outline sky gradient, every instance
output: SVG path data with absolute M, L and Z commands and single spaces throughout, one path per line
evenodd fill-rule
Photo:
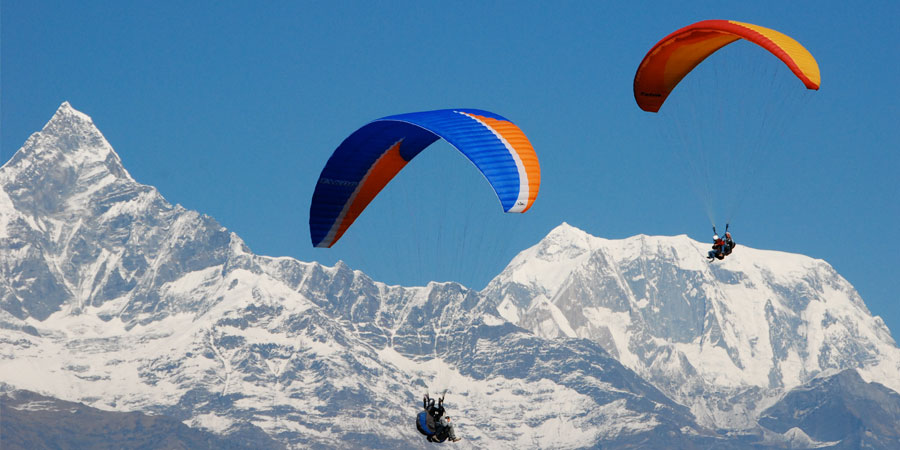
M 797 39 L 818 59 L 823 85 L 790 132 L 778 136 L 780 150 L 769 153 L 731 226 L 739 243 L 757 248 L 799 253 L 826 260 L 856 287 L 874 315 L 882 316 L 896 338 L 900 328 L 897 288 L 900 266 L 889 250 L 900 227 L 900 123 L 898 75 L 900 2 L 870 1 L 863 7 L 845 2 L 697 2 L 620 5 L 609 2 L 297 2 L 67 2 L 3 0 L 0 4 L 0 161 L 5 163 L 33 132 L 39 131 L 63 100 L 92 117 L 136 181 L 157 187 L 167 200 L 211 216 L 242 237 L 255 253 L 333 264 L 340 259 L 382 281 L 406 285 L 450 278 L 479 289 L 519 251 L 535 243 L 563 221 L 602 238 L 685 234 L 705 242 L 711 237 L 706 213 L 670 145 L 656 129 L 658 117 L 639 110 L 632 95 L 633 74 L 647 50 L 670 31 L 703 19 L 732 19 L 777 29 Z M 309 241 L 308 210 L 315 182 L 329 155 L 347 135 L 373 119 L 394 114 L 457 107 L 487 109 L 511 119 L 528 135 L 540 159 L 543 185 L 534 207 L 524 215 L 505 215 L 481 175 L 445 143 L 438 143 L 409 164 L 333 249 L 314 249 Z

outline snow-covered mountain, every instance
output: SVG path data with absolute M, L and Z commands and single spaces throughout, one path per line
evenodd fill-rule
M 447 400 L 464 440 L 454 445 L 466 448 L 521 448 L 632 447 L 653 448 L 779 446 L 815 447 L 845 442 L 800 423 L 783 429 L 781 418 L 795 409 L 790 392 L 832 385 L 821 381 L 843 369 L 857 369 L 864 378 L 898 391 L 899 351 L 880 319 L 872 317 L 852 287 L 825 263 L 801 256 L 739 247 L 730 259 L 710 265 L 700 258 L 706 247 L 685 237 L 645 237 L 609 242 L 563 224 L 518 257 L 481 293 L 453 283 L 432 283 L 423 287 L 388 286 L 340 263 L 333 267 L 253 254 L 240 238 L 209 217 L 168 203 L 154 188 L 134 181 L 90 118 L 64 103 L 42 131 L 34 134 L 0 171 L 0 384 L 4 390 L 23 389 L 105 410 L 163 414 L 229 438 L 232 443 L 253 442 L 263 432 L 282 444 L 305 447 L 414 447 L 426 444 L 411 425 L 423 392 L 449 390 Z M 899 426 L 877 422 L 878 443 L 889 441 Z M 860 383 L 853 392 L 880 392 L 881 385 Z M 895 398 L 886 399 L 883 408 L 900 407 Z
M 679 403 L 689 406 L 702 426 L 731 429 L 754 428 L 760 411 L 772 405 L 787 390 L 805 384 L 820 374 L 854 368 L 865 378 L 900 392 L 900 351 L 881 318 L 872 316 L 852 286 L 824 261 L 798 255 L 739 246 L 731 257 L 710 263 L 704 257 L 710 246 L 685 237 L 636 236 L 625 240 L 602 240 L 564 223 L 533 247 L 520 253 L 483 291 L 504 318 L 543 337 L 581 337 L 595 342 Z
M 407 447 L 425 442 L 411 425 L 423 392 L 450 389 L 448 405 L 456 416 L 465 447 L 582 447 L 607 442 L 643 442 L 659 434 L 672 435 L 668 442 L 700 442 L 716 438 L 695 423 L 689 412 L 617 362 L 597 345 L 584 340 L 550 341 L 505 322 L 492 308 L 482 308 L 479 294 L 451 282 L 412 288 L 380 284 L 340 263 L 333 268 L 289 259 L 253 255 L 242 241 L 211 218 L 166 202 L 154 188 L 134 182 L 91 119 L 64 103 L 40 133 L 35 133 L 0 171 L 0 380 L 10 388 L 25 389 L 102 409 L 166 414 L 198 427 L 244 440 L 258 428 L 289 445 L 340 447 Z
M 857 370 L 848 369 L 839 373 L 819 376 L 802 387 L 793 389 L 776 404 L 764 411 L 759 421 L 763 426 L 784 436 L 792 436 L 794 447 L 804 447 L 803 442 L 808 441 L 845 448 L 900 448 L 900 394 L 881 385 L 863 381 Z

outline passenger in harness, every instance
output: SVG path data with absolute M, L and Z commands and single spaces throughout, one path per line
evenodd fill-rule
M 426 436 L 427 441 L 432 442 L 443 442 L 449 438 L 452 443 L 461 440 L 456 436 L 454 425 L 451 421 L 450 417 L 444 415 L 445 411 L 443 404 L 443 395 L 435 406 L 435 400 L 430 398 L 426 393 L 423 399 L 423 410 L 417 415 L 416 424 L 418 431 Z
M 725 240 L 721 239 L 716 232 L 716 227 L 713 226 L 714 235 L 713 238 L 714 242 L 712 248 L 708 253 L 707 259 L 712 260 L 717 259 L 722 260 L 727 256 L 731 254 L 736 244 L 732 238 L 731 234 L 728 230 L 731 224 L 726 224 Z
M 707 259 L 711 260 L 716 259 L 722 260 L 725 257 L 724 252 L 725 243 L 717 234 L 713 236 L 713 242 L 712 249 L 708 253 Z
M 730 255 L 736 244 L 732 238 L 730 232 L 726 231 L 725 235 L 723 252 L 725 256 Z

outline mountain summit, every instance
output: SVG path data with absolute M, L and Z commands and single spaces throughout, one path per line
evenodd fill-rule
M 34 133 L 4 167 L 2 181 L 10 198 L 18 203 L 45 214 L 59 214 L 68 209 L 78 211 L 82 209 L 86 199 L 115 185 L 135 183 L 123 166 L 120 159 L 103 135 L 95 126 L 90 117 L 72 108 L 68 102 L 64 102 L 40 132 Z M 27 189 L 33 186 L 42 186 L 40 190 Z
M 454 445 L 481 448 L 693 448 L 868 446 L 885 449 L 900 443 L 896 415 L 900 353 L 883 322 L 870 314 L 852 287 L 822 260 L 740 246 L 726 261 L 709 264 L 703 257 L 708 246 L 685 237 L 637 236 L 621 240 L 601 239 L 564 223 L 517 257 L 480 293 L 454 283 L 432 283 L 422 287 L 387 286 L 342 263 L 332 266 L 253 254 L 240 238 L 209 217 L 167 202 L 154 188 L 134 181 L 90 118 L 64 103 L 42 131 L 31 136 L 11 161 L 0 168 L 0 392 L 25 389 L 104 411 L 135 411 L 172 417 L 187 425 L 225 436 L 238 447 L 262 441 L 261 432 L 286 446 L 406 448 L 425 443 L 412 424 L 424 392 L 447 392 L 448 407 L 464 440 Z M 4 411 L 26 422 L 50 415 L 30 414 L 42 405 L 26 401 Z M 841 429 L 821 426 L 828 417 L 849 418 Z M 871 403 L 886 415 L 859 419 Z
M 786 390 L 802 385 L 820 374 L 854 368 L 867 379 L 900 391 L 900 351 L 881 318 L 873 317 L 853 287 L 826 262 L 800 255 L 755 249 L 741 245 L 724 261 L 708 262 L 704 257 L 710 246 L 683 236 L 640 236 L 619 240 L 599 239 L 564 223 L 550 232 L 540 243 L 520 253 L 499 276 L 490 282 L 483 293 L 507 320 L 546 338 L 584 338 L 599 343 L 604 349 L 682 404 L 689 405 L 703 425 L 721 428 L 753 427 L 760 409 L 767 407 Z
M 87 116 L 64 104 L 47 126 L 30 140 L 0 172 L 0 387 L 29 390 L 100 409 L 164 414 L 243 443 L 261 430 L 287 445 L 338 447 L 407 447 L 424 441 L 411 424 L 423 393 L 449 389 L 448 402 L 468 445 L 477 447 L 588 446 L 598 442 L 642 442 L 658 434 L 673 435 L 667 442 L 691 443 L 722 440 L 696 425 L 688 412 L 588 341 L 550 342 L 504 322 L 494 311 L 478 309 L 479 295 L 455 283 L 432 283 L 424 287 L 386 286 L 340 263 L 333 267 L 252 254 L 242 241 L 209 217 L 167 203 L 154 188 L 135 182 L 122 167 L 118 157 Z
M 0 308 L 20 319 L 33 318 L 43 320 L 62 308 L 75 313 L 87 306 L 105 307 L 99 314 L 106 316 L 121 316 L 127 320 L 163 314 L 157 302 L 159 287 L 181 275 L 183 270 L 206 265 L 210 261 L 222 261 L 231 250 L 243 251 L 242 243 L 210 218 L 167 203 L 155 188 L 137 183 L 124 168 L 119 157 L 88 116 L 63 103 L 41 131 L 32 135 L 0 172 L 0 247 L 6 257 L 0 275 L 7 282 L 0 284 Z M 234 245 L 223 245 L 217 251 L 203 252 L 198 246 L 208 242 L 229 243 L 234 238 Z M 171 305 L 176 310 L 186 305 Z

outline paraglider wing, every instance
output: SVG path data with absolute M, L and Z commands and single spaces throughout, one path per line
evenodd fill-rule
M 332 247 L 365 208 L 390 181 L 410 160 L 435 141 L 442 138 L 451 144 L 475 164 L 494 189 L 505 212 L 526 212 L 536 199 L 540 183 L 540 169 L 536 154 L 524 133 L 514 124 L 501 116 L 487 111 L 470 109 L 451 109 L 403 114 L 381 118 L 362 127 L 346 138 L 330 157 L 317 182 L 310 209 L 310 233 L 314 247 Z
M 755 25 L 733 21 L 721 20 L 706 20 L 688 26 L 674 32 L 662 39 L 647 53 L 636 72 L 634 82 L 634 97 L 641 109 L 650 112 L 658 112 L 668 96 L 681 80 L 708 56 L 725 46 L 741 38 L 761 46 L 783 61 L 808 89 L 817 90 L 821 80 L 818 66 L 813 56 L 798 42 L 786 35 L 774 30 Z

